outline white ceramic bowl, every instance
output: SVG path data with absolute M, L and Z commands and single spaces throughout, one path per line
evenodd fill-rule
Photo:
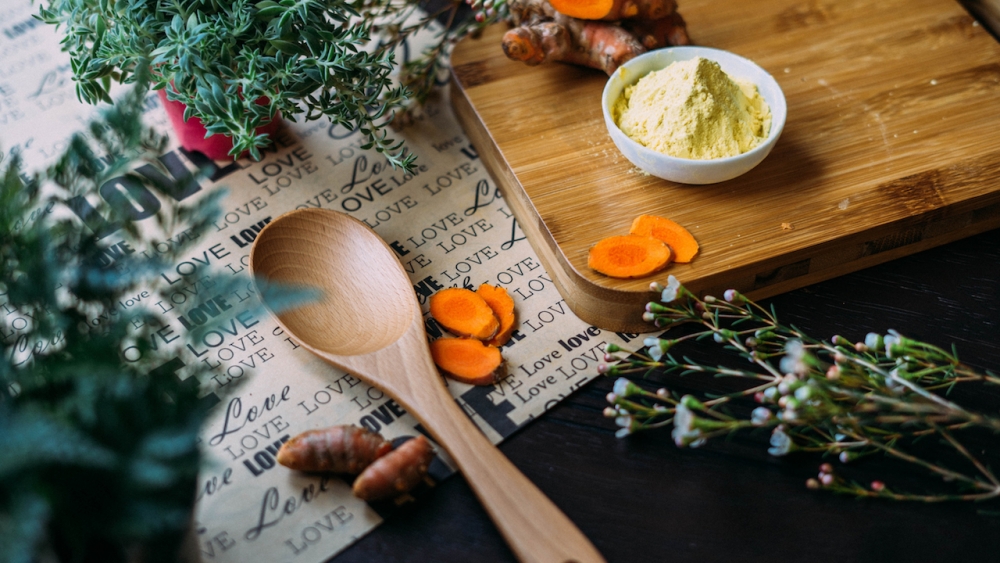
M 616 70 L 605 86 L 602 98 L 604 119 L 609 133 L 618 149 L 635 165 L 644 171 L 664 179 L 685 184 L 712 184 L 732 179 L 754 168 L 769 154 L 781 133 L 786 120 L 787 108 L 783 92 L 773 77 L 756 64 L 744 58 L 722 50 L 703 47 L 684 46 L 666 48 L 646 53 L 627 62 Z M 699 160 L 674 157 L 650 149 L 634 141 L 621 131 L 612 118 L 611 109 L 625 87 L 633 84 L 650 72 L 663 69 L 673 62 L 688 60 L 699 57 L 717 62 L 730 77 L 748 80 L 757 85 L 758 91 L 770 107 L 772 118 L 769 136 L 753 149 L 737 156 L 705 160 Z

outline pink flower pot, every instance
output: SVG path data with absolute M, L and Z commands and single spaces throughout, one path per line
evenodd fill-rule
M 185 122 L 183 117 L 186 105 L 181 102 L 167 100 L 166 89 L 160 89 L 158 93 L 160 100 L 167 112 L 168 117 L 182 147 L 187 150 L 200 152 L 212 160 L 231 160 L 235 158 L 229 155 L 233 145 L 231 136 L 220 134 L 215 134 L 206 138 L 207 131 L 199 118 L 193 117 Z M 280 113 L 270 122 L 256 129 L 258 134 L 273 134 L 280 126 Z

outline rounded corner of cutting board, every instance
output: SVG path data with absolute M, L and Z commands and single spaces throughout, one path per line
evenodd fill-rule
M 646 303 L 655 298 L 655 294 L 647 290 L 635 290 L 609 287 L 597 283 L 574 271 L 569 275 L 572 286 L 571 291 L 562 291 L 563 296 L 571 310 L 584 321 L 601 329 L 629 333 L 644 333 L 656 330 L 654 326 L 642 319 Z M 653 281 L 657 278 L 651 276 L 646 283 Z M 545 265 L 551 271 L 555 265 Z M 567 260 L 563 264 L 570 265 Z

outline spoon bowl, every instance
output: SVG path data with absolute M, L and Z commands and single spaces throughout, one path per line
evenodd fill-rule
M 320 289 L 323 296 L 316 302 L 276 314 L 280 326 L 304 347 L 332 365 L 382 389 L 410 412 L 452 457 L 519 560 L 534 563 L 590 563 L 604 560 L 578 528 L 494 447 L 456 404 L 432 362 L 420 308 L 412 284 L 391 248 L 366 225 L 341 212 L 303 208 L 276 218 L 259 233 L 250 252 L 250 270 L 258 279 Z
M 311 287 L 322 290 L 321 300 L 281 313 L 280 320 L 291 333 L 310 347 L 343 356 L 364 355 L 386 347 L 399 339 L 405 332 L 417 308 L 411 284 L 392 255 L 385 254 L 383 241 L 372 233 L 368 227 L 341 214 L 330 220 L 330 213 L 294 213 L 288 218 L 283 217 L 267 226 L 267 234 L 258 236 L 251 254 L 251 271 L 271 281 Z M 343 275 L 357 271 L 359 257 L 363 257 L 364 275 Z

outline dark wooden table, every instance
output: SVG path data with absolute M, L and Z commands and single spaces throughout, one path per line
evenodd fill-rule
M 776 458 L 766 455 L 767 435 L 710 443 L 700 449 L 675 448 L 667 428 L 618 440 L 613 423 L 600 415 L 613 380 L 601 377 L 501 444 L 502 451 L 583 530 L 610 562 L 712 561 L 853 562 L 1000 561 L 1000 500 L 980 504 L 956 503 L 934 505 L 859 499 L 806 489 L 805 480 L 816 474 L 820 459 L 810 455 Z M 1000 369 L 1000 229 L 769 299 L 782 319 L 815 336 L 826 338 L 838 334 L 861 340 L 867 332 L 896 328 L 907 335 L 946 347 L 955 344 L 964 361 L 980 369 Z M 514 558 L 459 474 L 439 485 L 432 494 L 408 506 L 335 559 L 336 563 L 509 562 Z M 844 469 L 863 482 L 877 477 L 892 482 L 893 474 L 882 471 L 884 461 Z M 985 390 L 987 406 L 1000 411 L 1000 390 Z M 995 448 L 999 439 L 992 435 L 987 442 Z
M 979 504 L 960 503 L 928 504 L 867 500 L 806 489 L 805 480 L 816 475 L 821 459 L 808 454 L 776 458 L 767 455 L 767 434 L 715 441 L 697 450 L 674 447 L 668 428 L 618 440 L 613 422 L 601 415 L 614 380 L 601 377 L 505 441 L 500 449 L 583 530 L 610 562 L 714 561 L 849 562 L 1000 561 L 1000 500 Z M 1000 229 L 766 300 L 763 304 L 775 306 L 780 318 L 816 337 L 827 338 L 837 333 L 859 341 L 869 331 L 884 332 L 889 328 L 943 347 L 955 345 L 964 362 L 981 369 L 1000 370 Z M 457 475 L 438 485 L 433 493 L 408 506 L 332 561 L 336 563 L 511 562 L 514 558 L 461 476 Z M 877 478 L 891 483 L 901 466 L 874 459 L 837 470 L 862 482 Z M 965 4 L 988 28 L 1000 22 L 997 0 L 965 0 Z M 992 412 L 1000 411 L 1000 389 L 977 389 L 968 397 Z M 988 435 L 979 446 L 996 451 L 1000 438 Z

